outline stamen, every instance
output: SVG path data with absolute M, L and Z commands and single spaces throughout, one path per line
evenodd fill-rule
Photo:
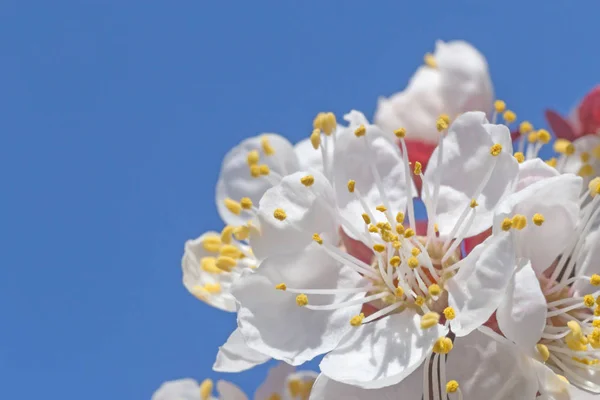
M 210 235 L 212 236 L 206 236 L 202 241 L 202 245 L 203 249 L 209 252 L 218 252 L 221 246 L 221 239 L 220 237 L 215 235 Z
M 260 157 L 259 152 L 256 150 L 252 150 L 248 152 L 247 157 L 247 163 L 250 168 L 253 165 L 257 165 L 259 161 Z
M 321 133 L 319 129 L 314 129 L 310 136 L 310 140 L 313 147 L 316 151 L 320 146 L 321 142 Z
M 271 145 L 269 141 L 267 136 L 262 136 L 260 140 L 261 142 L 262 149 L 265 154 L 265 155 L 270 156 L 274 154 L 275 154 L 275 150 Z
M 434 312 L 428 312 L 421 317 L 420 326 L 423 329 L 427 329 L 432 328 L 432 327 L 437 325 L 439 322 L 440 315 L 438 313 Z
M 307 298 L 306 294 L 298 294 L 300 295 L 296 296 L 296 302 L 298 306 L 303 307 L 308 305 L 308 296 Z
M 283 209 L 279 208 L 278 208 L 276 209 L 275 209 L 273 214 L 274 218 L 279 219 L 277 220 L 284 221 L 287 217 L 287 215 Z
M 432 350 L 434 353 L 441 354 L 448 354 L 453 348 L 453 343 L 451 339 L 447 337 L 441 337 L 439 338 L 438 338 L 434 345 Z
M 200 399 L 203 400 L 208 400 L 211 396 L 213 388 L 213 381 L 210 379 L 205 379 L 200 385 Z
M 389 292 L 383 292 L 376 294 L 362 298 L 356 299 L 351 300 L 343 302 L 324 305 L 308 305 L 308 298 L 305 296 L 301 299 L 302 305 L 311 310 L 333 310 L 345 307 L 362 304 L 381 299 L 387 296 L 389 296 Z M 297 303 L 300 305 L 298 302 L 298 297 L 303 295 L 299 295 L 296 299 Z M 303 301 L 306 299 L 306 302 Z
M 304 186 L 309 187 L 313 185 L 314 183 L 314 176 L 310 175 L 306 175 L 300 179 L 301 182 Z
M 225 198 L 224 200 L 224 204 L 228 210 L 232 213 L 236 215 L 240 215 L 242 208 L 241 204 L 238 202 L 229 198 Z

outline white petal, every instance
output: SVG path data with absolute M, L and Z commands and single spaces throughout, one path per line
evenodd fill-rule
M 514 274 L 508 287 L 505 296 L 496 313 L 496 317 L 500 328 L 506 337 L 527 351 L 533 351 L 534 347 L 540 339 L 546 323 L 547 305 L 546 300 L 542 291 L 538 280 L 529 261 Z
M 248 398 L 240 388 L 232 383 L 225 381 L 221 380 L 216 383 L 217 390 L 219 393 L 219 400 L 248 400 Z
M 318 233 L 327 238 L 333 245 L 338 243 L 338 225 L 335 209 L 335 199 L 332 187 L 327 179 L 320 172 L 313 171 L 309 174 L 314 177 L 314 184 L 308 188 L 299 180 L 310 173 L 306 172 L 298 172 L 284 177 L 279 184 L 268 190 L 261 199 L 259 205 L 259 214 L 260 234 L 251 234 L 250 241 L 255 255 L 260 259 L 277 254 L 293 253 L 305 247 L 311 243 L 313 234 Z M 287 216 L 282 222 L 274 217 L 274 211 L 279 208 L 284 210 Z
M 581 159 L 581 153 L 587 152 L 589 154 L 594 149 L 600 145 L 600 135 L 586 135 L 576 139 L 573 143 L 576 151 L 574 155 L 567 157 L 562 172 L 578 174 L 579 170 L 584 164 Z M 596 174 L 590 177 L 584 178 L 584 183 L 586 184 L 600 172 L 600 159 L 591 156 L 589 162 Z
M 529 364 L 536 374 L 539 384 L 539 392 L 548 399 L 555 400 L 568 400 L 573 398 L 569 394 L 569 384 L 563 381 L 549 368 L 540 362 L 530 359 Z
M 378 320 L 353 328 L 334 350 L 324 357 L 320 365 L 322 373 L 336 381 L 354 385 L 365 388 L 379 388 L 396 384 L 400 382 L 416 370 L 431 351 L 434 342 L 441 336 L 445 336 L 448 330 L 440 324 L 425 330 L 420 327 L 420 316 L 408 309 L 398 314 L 393 314 Z
M 555 168 L 551 167 L 545 162 L 538 158 L 523 161 L 519 166 L 519 171 L 517 184 L 514 191 L 519 191 L 541 180 L 559 175 L 559 172 Z
M 516 193 L 509 196 L 499 204 L 495 214 L 494 229 L 498 229 L 505 217 L 511 217 L 515 214 L 522 214 L 528 218 L 527 227 L 519 231 L 515 231 L 517 246 L 517 256 L 529 259 L 535 271 L 540 273 L 549 267 L 563 250 L 573 233 L 579 217 L 579 198 L 581 191 L 582 179 L 573 175 L 567 174 L 541 180 Z M 545 221 L 542 226 L 537 226 L 530 220 L 536 212 L 545 216 Z
M 301 389 L 305 390 L 310 388 L 311 390 L 319 374 L 317 372 L 313 371 L 304 370 L 295 372 L 288 375 L 285 383 L 285 387 L 283 399 L 288 400 L 300 399 L 309 400 L 304 397 L 304 392 L 300 392 L 299 394 L 295 393 L 292 388 L 292 382 L 300 382 L 307 386 Z M 260 400 L 258 397 L 254 400 Z
M 456 380 L 459 384 L 465 400 L 480 400 L 484 399 L 505 400 L 516 400 L 535 399 L 538 386 L 536 375 L 528 367 L 527 358 L 518 353 L 514 347 L 499 342 L 477 331 L 475 331 L 465 337 L 456 338 L 453 349 L 449 354 L 446 368 L 447 380 Z
M 379 175 L 384 192 L 392 215 L 406 210 L 407 200 L 407 191 L 405 177 L 405 167 L 398 147 L 394 142 L 387 138 L 379 128 L 373 125 L 365 125 L 367 132 L 364 137 L 356 137 L 354 133 L 356 126 L 351 124 L 349 128 L 340 133 L 336 146 L 334 160 L 334 184 L 336 196 L 341 215 L 353 225 L 356 231 L 364 232 L 365 223 L 360 215 L 365 212 L 355 193 L 349 193 L 347 186 L 349 180 L 355 180 L 356 188 L 375 217 L 382 221 L 387 221 L 383 213 L 375 211 L 376 206 L 384 204 L 383 199 L 371 167 L 372 164 Z
M 240 309 L 238 313 L 238 324 L 247 344 L 255 350 L 293 365 L 298 365 L 333 349 L 346 332 L 352 327 L 348 321 L 360 311 L 361 305 L 346 307 L 331 311 L 315 311 L 296 305 L 296 294 L 275 289 L 276 284 L 285 283 L 289 288 L 308 289 L 327 289 L 359 287 L 366 285 L 365 280 L 355 271 L 336 262 L 327 255 L 318 244 L 314 243 L 299 253 L 270 257 L 263 262 L 257 272 L 240 280 L 234 285 L 233 293 L 240 303 Z M 359 294 L 309 295 L 309 304 L 318 305 L 337 303 L 362 297 L 364 293 Z
M 515 253 L 513 241 L 509 234 L 503 233 L 497 235 L 493 235 L 472 250 L 468 256 L 459 262 L 460 266 L 457 274 L 446 282 L 449 305 L 455 309 L 456 317 L 451 323 L 452 331 L 458 336 L 465 336 L 486 322 L 499 305 L 509 283 L 515 267 Z
M 438 157 L 439 147 L 433 152 L 423 179 L 432 191 L 435 186 L 437 174 L 441 174 L 437 218 L 440 235 L 445 236 L 449 235 L 485 177 L 494 158 L 490 153 L 490 147 L 496 143 L 510 143 L 510 133 L 507 127 L 488 124 L 484 114 L 480 112 L 468 112 L 457 118 L 444 138 L 442 163 L 438 165 Z M 491 227 L 493 219 L 493 211 L 502 198 L 511 193 L 515 185 L 519 169 L 518 163 L 512 155 L 511 149 L 503 145 L 503 151 L 495 158 L 496 165 L 480 196 L 476 199 L 479 204 L 472 224 L 466 233 L 467 237 L 476 235 Z
M 268 372 L 267 377 L 263 383 L 259 386 L 254 395 L 254 400 L 267 400 L 274 394 L 281 395 L 285 389 L 285 383 L 288 376 L 295 371 L 295 367 L 289 365 L 285 363 L 279 363 L 274 367 L 270 368 Z
M 600 253 L 600 229 L 596 228 L 595 230 L 588 234 L 580 251 L 576 265 L 578 275 L 585 275 L 590 276 L 593 274 L 600 274 Z M 597 288 L 593 286 L 586 280 L 579 280 L 574 283 L 573 287 L 575 291 L 575 295 L 584 295 L 595 291 Z
M 249 197 L 254 203 L 258 203 L 265 191 L 271 187 L 268 179 L 264 177 L 255 178 L 251 176 L 247 160 L 248 153 L 253 150 L 257 150 L 260 155 L 259 164 L 267 164 L 271 170 L 283 176 L 299 170 L 299 165 L 292 144 L 279 134 L 266 133 L 245 140 L 228 152 L 223 161 L 216 190 L 216 199 L 218 212 L 222 219 L 229 225 L 244 225 L 252 216 L 244 211 L 241 215 L 232 214 L 224 205 L 224 199 L 228 198 L 238 201 L 243 197 Z M 263 152 L 261 141 L 263 137 L 267 138 L 275 153 L 268 156 Z
M 213 370 L 219 372 L 241 372 L 268 361 L 270 357 L 260 353 L 248 347 L 239 329 L 235 329 L 229 337 L 224 345 L 220 347 L 215 362 L 213 366 Z
M 152 396 L 151 400 L 198 400 L 200 391 L 198 382 L 190 378 L 164 382 L 156 392 Z
M 569 390 L 570 400 L 597 400 L 598 398 L 598 394 L 591 393 L 587 391 L 578 388 L 572 385 L 570 385 L 568 389 Z
M 231 283 L 239 277 L 239 271 L 233 271 L 230 273 L 220 273 L 216 274 L 205 271 L 201 268 L 201 259 L 205 257 L 217 257 L 217 253 L 207 251 L 203 248 L 202 243 L 205 238 L 209 236 L 220 236 L 220 234 L 215 232 L 207 232 L 193 240 L 188 240 L 185 244 L 184 254 L 182 260 L 183 284 L 189 292 L 199 299 L 215 307 L 225 311 L 236 312 L 236 303 L 234 297 L 230 294 Z M 220 284 L 220 292 L 216 293 L 209 293 L 199 288 L 207 284 Z
M 347 400 L 404 400 L 421 399 L 423 392 L 423 386 L 422 382 L 423 374 L 423 365 L 422 365 L 401 382 L 395 385 L 377 389 L 366 389 L 334 381 L 323 374 L 320 374 L 313 387 L 309 400 L 336 400 L 340 399 Z

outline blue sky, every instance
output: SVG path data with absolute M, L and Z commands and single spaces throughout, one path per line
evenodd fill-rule
M 497 92 L 521 118 L 542 125 L 542 110 L 548 105 L 565 112 L 599 80 L 600 57 L 596 56 L 598 1 L 430 1 L 400 2 L 317 1 L 159 2 L 135 1 L 4 1 L 0 7 L 0 91 L 0 181 L 3 187 L 0 214 L 1 265 L 0 270 L 0 371 L 3 398 L 122 399 L 148 399 L 162 381 L 183 377 L 230 379 L 252 392 L 266 373 L 263 367 L 230 378 L 210 371 L 217 349 L 235 324 L 234 316 L 209 308 L 189 295 L 181 284 L 180 260 L 184 241 L 206 230 L 222 228 L 214 207 L 214 188 L 222 156 L 241 139 L 262 132 L 278 132 L 295 141 L 309 134 L 314 113 L 328 109 L 340 115 L 354 107 L 372 117 L 377 97 L 399 91 L 437 39 L 467 39 L 486 54 Z

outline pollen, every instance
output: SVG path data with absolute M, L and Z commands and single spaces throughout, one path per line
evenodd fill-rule
M 585 164 L 579 169 L 578 174 L 580 176 L 586 178 L 584 177 L 589 177 L 594 175 L 595 173 L 594 168 L 589 164 Z
M 320 129 L 314 129 L 310 136 L 310 141 L 312 145 L 315 150 L 319 148 L 321 141 L 321 136 Z
M 328 135 L 332 134 L 335 129 L 337 125 L 336 119 L 334 114 L 330 112 L 319 112 L 313 121 L 313 127 L 316 129 L 320 129 L 324 134 Z
M 260 176 L 260 172 L 261 170 L 259 165 L 250 165 L 250 168 L 249 168 L 251 176 L 255 178 L 259 177 Z
M 431 68 L 437 68 L 437 62 L 433 54 L 429 53 L 426 53 L 424 56 L 424 64 Z
M 221 292 L 221 285 L 218 283 L 208 283 L 203 286 L 203 289 L 207 292 L 211 294 L 217 294 Z
M 452 307 L 446 307 L 443 312 L 446 319 L 449 320 L 453 320 L 455 317 L 456 316 L 455 311 Z
M 551 167 L 555 168 L 557 165 L 557 159 L 554 157 L 553 157 L 546 161 L 546 164 L 550 166 Z
M 583 302 L 586 307 L 593 307 L 595 304 L 595 300 L 593 296 L 589 294 L 583 297 Z
M 539 213 L 536 213 L 532 218 L 533 223 L 538 226 L 541 226 L 545 221 L 545 219 L 543 215 Z
M 439 117 L 436 122 L 436 127 L 438 131 L 440 133 L 448 129 L 449 124 L 447 123 L 445 118 L 441 117 Z
M 495 157 L 496 156 L 498 156 L 501 152 L 503 148 L 501 144 L 500 144 L 497 143 L 490 147 L 490 154 Z
M 208 400 L 211 396 L 213 388 L 213 381 L 210 379 L 205 379 L 200 385 L 200 399 L 203 400 Z
M 229 257 L 234 259 L 238 259 L 243 258 L 243 254 L 241 250 L 237 248 L 237 247 L 230 244 L 228 244 L 221 247 L 219 254 L 221 256 Z
M 414 173 L 416 175 L 420 175 L 422 172 L 422 164 L 418 161 L 415 162 Z
M 448 114 L 440 114 L 439 118 L 441 119 L 449 125 L 450 123 L 450 118 Z
M 420 326 L 423 329 L 428 329 L 438 324 L 440 316 L 438 313 L 434 312 L 428 312 L 421 317 Z
M 439 233 L 439 225 L 436 223 L 434 223 L 433 227 L 435 232 L 438 233 Z
M 400 235 L 404 235 L 405 231 L 405 230 L 404 226 L 400 223 L 396 226 L 396 232 Z
M 506 122 L 510 124 L 511 123 L 515 121 L 517 117 L 515 113 L 514 112 L 510 110 L 506 110 L 503 114 L 503 118 L 505 121 Z
M 360 314 L 353 316 L 350 320 L 350 324 L 355 327 L 359 326 L 361 325 L 364 318 L 365 317 L 363 313 L 360 313 Z
M 249 236 L 250 232 L 250 228 L 249 227 L 244 225 L 240 225 L 240 226 L 234 228 L 233 232 L 233 236 L 234 236 L 236 240 L 247 240 Z
M 597 274 L 593 274 L 590 278 L 590 284 L 594 286 L 600 286 L 600 275 Z
M 567 322 L 567 325 L 570 331 L 565 338 L 565 342 L 570 349 L 576 351 L 585 351 L 587 348 L 588 340 L 583 334 L 581 327 L 578 322 L 572 320 Z
M 286 212 L 282 209 L 280 208 L 276 208 L 278 209 L 275 209 L 273 214 L 274 218 L 275 218 L 280 221 L 284 221 L 287 217 L 287 216 Z
M 379 253 L 382 253 L 385 249 L 385 245 L 381 244 L 378 243 L 378 244 L 373 245 L 373 250 Z
M 521 230 L 525 228 L 527 224 L 527 220 L 525 216 L 521 214 L 517 214 L 513 216 L 512 221 L 512 226 L 514 229 Z
M 209 273 L 218 274 L 222 273 L 223 271 L 216 266 L 216 258 L 214 257 L 203 257 L 200 261 L 200 265 L 202 270 Z
M 450 380 L 446 385 L 446 392 L 449 393 L 455 393 L 459 388 L 459 383 L 455 380 Z
M 392 256 L 394 257 L 390 258 L 389 263 L 394 267 L 398 267 L 400 265 L 401 261 L 400 257 L 398 256 Z
M 362 216 L 363 220 L 365 223 L 365 224 L 369 225 L 371 222 L 371 220 L 368 214 L 364 213 L 360 216 Z
M 524 154 L 521 152 L 516 152 L 514 155 L 515 159 L 519 162 L 517 163 L 523 163 L 525 159 Z
M 538 136 L 536 131 L 533 131 L 529 133 L 527 139 L 530 144 L 536 143 L 538 139 Z
M 216 261 L 216 267 L 224 271 L 229 272 L 237 265 L 237 263 L 236 259 L 231 257 L 225 256 L 219 256 Z
M 538 140 L 540 143 L 547 144 L 549 143 L 551 139 L 551 135 L 550 134 L 547 130 L 543 129 L 539 129 L 537 133 L 538 135 Z
M 382 212 L 388 211 L 387 210 L 387 208 L 383 205 L 378 205 L 377 207 L 376 205 L 376 210 Z
M 413 269 L 417 268 L 419 266 L 419 262 L 417 258 L 413 256 L 412 256 L 408 258 L 407 263 L 410 268 Z
M 322 239 L 318 233 L 316 233 L 312 235 L 313 241 L 317 242 L 320 245 L 324 244 Z
M 270 169 L 267 164 L 263 164 L 259 166 L 260 175 L 267 176 L 265 175 L 269 175 L 270 171 Z
M 397 240 L 394 240 L 392 243 L 392 247 L 397 250 L 401 248 L 401 242 Z
M 406 135 L 406 129 L 404 128 L 399 128 L 394 131 L 395 136 L 400 139 L 405 137 Z
M 560 138 L 558 138 L 554 143 L 554 149 L 556 153 L 567 155 L 571 155 L 575 152 L 575 148 L 573 144 L 568 140 Z
M 420 254 L 421 254 L 421 250 L 417 247 L 413 247 L 411 251 L 411 254 L 416 257 L 417 256 Z
M 283 291 L 286 291 L 287 289 L 287 287 L 285 283 L 280 283 L 275 286 L 275 289 Z
M 588 187 L 589 190 L 592 197 L 594 197 L 598 194 L 600 194 L 600 177 L 596 177 L 589 182 Z
M 592 323 L 592 326 L 596 328 L 600 327 L 600 319 L 596 319 L 598 320 L 594 320 Z
M 439 285 L 434 283 L 430 287 L 429 285 L 428 291 L 431 296 L 439 296 L 441 292 L 441 289 Z
M 536 347 L 543 361 L 544 362 L 545 362 L 549 359 L 550 355 L 550 353 L 546 345 L 542 344 L 537 344 Z
M 438 338 L 434 345 L 432 350 L 434 353 L 443 354 L 447 354 L 452 350 L 453 346 L 452 340 L 446 337 L 441 337 L 439 338 Z
M 504 101 L 500 100 L 496 100 L 494 103 L 494 108 L 497 113 L 501 113 L 505 111 L 506 109 L 506 104 Z
M 209 252 L 218 252 L 221 246 L 221 239 L 220 237 L 215 235 L 205 237 L 202 241 L 202 245 L 203 249 Z
M 511 229 L 513 224 L 512 220 L 508 218 L 504 218 L 503 222 L 502 223 L 501 227 L 503 231 L 507 231 Z
M 476 208 L 479 205 L 475 199 L 472 199 L 470 203 L 470 207 L 472 208 Z
M 400 212 L 399 211 L 396 215 L 396 222 L 400 224 L 403 222 L 405 217 L 404 213 Z
M 533 129 L 533 125 L 528 121 L 524 121 L 520 123 L 519 128 L 519 133 L 523 135 L 523 134 L 527 134 L 531 132 Z
M 375 233 L 379 232 L 379 228 L 378 228 L 374 225 L 370 225 L 368 228 L 369 232 L 374 233 Z
M 245 210 L 249 210 L 252 208 L 253 204 L 252 200 L 251 199 L 247 197 L 243 197 L 240 201 L 240 203 L 241 207 Z
M 405 238 L 410 238 L 414 236 L 415 236 L 415 231 L 411 228 L 409 228 L 405 230 L 404 235 Z
M 299 306 L 306 306 L 308 303 L 308 298 L 306 294 L 300 294 L 296 296 L 296 304 Z
M 417 296 L 414 301 L 415 304 L 420 307 L 424 305 L 425 301 L 425 298 L 421 296 Z
M 355 129 L 354 133 L 356 137 L 360 137 L 365 136 L 366 132 L 366 128 L 365 126 L 361 124 L 358 128 Z
M 570 383 L 566 377 L 562 375 L 556 374 L 557 378 L 558 378 L 563 382 L 566 384 L 570 384 Z
M 587 152 L 583 152 L 580 154 L 580 158 L 583 163 L 587 163 L 589 162 L 591 157 L 589 153 Z
M 266 136 L 262 136 L 260 142 L 261 140 L 261 146 L 265 155 L 269 156 L 275 154 L 275 150 L 270 143 L 268 137 Z
M 260 157 L 259 152 L 256 150 L 252 150 L 248 152 L 247 157 L 247 162 L 248 166 L 250 166 L 258 164 Z
M 398 297 L 402 297 L 404 294 L 404 290 L 400 287 L 396 287 L 395 292 L 395 296 Z
M 241 213 L 242 207 L 240 203 L 236 201 L 229 198 L 225 198 L 224 201 L 225 207 L 232 213 L 236 215 L 238 215 Z
M 356 182 L 353 180 L 349 180 L 347 184 L 347 188 L 350 193 L 353 193 L 355 189 Z
M 226 225 L 221 232 L 220 237 L 220 241 L 224 244 L 230 244 L 232 240 L 232 235 L 234 230 L 234 226 Z
M 313 185 L 314 183 L 314 176 L 310 175 L 306 175 L 300 179 L 300 181 L 304 186 L 309 187 Z

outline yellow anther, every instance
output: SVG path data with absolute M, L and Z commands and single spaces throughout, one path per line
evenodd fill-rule
M 476 208 L 479 205 L 475 199 L 472 199 L 470 203 L 470 207 L 472 208 Z
M 386 230 L 391 229 L 391 225 L 389 223 L 385 222 L 377 222 L 376 226 L 380 229 L 382 230 Z
M 449 125 L 450 123 L 450 118 L 448 114 L 440 114 L 439 118 L 442 119 L 445 123 Z
M 202 270 L 209 273 L 218 274 L 222 273 L 223 271 L 216 266 L 216 258 L 214 257 L 203 257 L 200 261 L 200 265 Z
M 500 100 L 496 100 L 494 103 L 494 108 L 497 113 L 501 113 L 505 111 L 506 109 L 506 104 L 504 101 Z
M 248 152 L 247 157 L 247 164 L 250 166 L 258 164 L 260 157 L 259 152 L 256 150 L 252 150 Z
M 381 238 L 386 242 L 391 242 L 398 239 L 397 235 L 394 235 L 391 231 L 386 229 L 387 230 L 381 230 Z
M 397 250 L 401 248 L 401 242 L 397 240 L 394 240 L 392 243 L 392 247 Z
M 430 285 L 428 289 L 429 294 L 432 296 L 439 296 L 441 292 L 441 289 L 439 285 L 434 283 L 435 284 Z
M 233 236 L 234 227 L 232 226 L 226 225 L 221 232 L 220 239 L 220 241 L 224 244 L 230 244 L 232 241 L 232 234 Z
M 422 164 L 418 161 L 415 162 L 414 173 L 416 175 L 420 175 L 422 172 Z
M 318 243 L 320 245 L 324 244 L 322 239 L 318 233 L 314 233 L 312 237 L 314 241 Z
M 560 154 L 571 155 L 575 152 L 575 148 L 573 144 L 568 140 L 560 138 L 558 138 L 554 143 L 554 151 Z
M 539 142 L 545 144 L 549 143 L 551 139 L 551 135 L 550 134 L 547 130 L 543 129 L 541 129 L 537 131 L 538 139 Z
M 396 215 L 396 222 L 400 224 L 403 222 L 405 217 L 404 213 L 400 212 L 399 211 Z
M 266 136 L 262 136 L 260 142 L 261 140 L 261 146 L 265 155 L 269 156 L 275 154 L 275 150 L 270 143 L 268 137 Z
M 600 319 L 597 319 L 592 322 L 593 327 L 598 328 L 600 327 Z
M 376 210 L 382 212 L 388 211 L 387 210 L 387 208 L 383 205 L 378 205 L 377 207 L 376 205 Z
M 310 175 L 306 175 L 300 179 L 301 182 L 304 186 L 309 187 L 313 185 L 314 183 L 314 176 Z
M 368 214 L 364 213 L 360 216 L 362 216 L 363 220 L 365 223 L 365 224 L 369 225 L 371 222 L 371 220 Z
M 394 131 L 395 136 L 398 138 L 404 138 L 406 135 L 406 129 L 404 128 L 399 128 Z
M 578 174 L 579 176 L 584 177 L 589 177 L 594 175 L 595 173 L 594 168 L 589 164 L 585 164 L 579 169 Z
M 452 340 L 446 337 L 441 337 L 439 338 L 438 338 L 434 345 L 432 350 L 434 353 L 441 354 L 447 354 L 452 350 L 453 346 Z
M 203 249 L 209 252 L 218 252 L 221 246 L 221 239 L 219 236 L 213 235 L 203 237 L 202 244 Z
M 433 54 L 429 53 L 426 53 L 424 56 L 424 64 L 431 68 L 437 68 L 437 62 Z
M 424 305 L 425 301 L 425 298 L 421 296 L 417 296 L 414 301 L 415 304 L 420 307 Z
M 519 126 L 519 131 L 521 135 L 530 133 L 533 129 L 533 125 L 528 121 L 522 121 Z
M 434 232 L 437 233 L 439 233 L 439 225 L 436 223 L 434 223 L 433 228 L 434 228 Z
M 501 227 L 503 231 L 507 231 L 511 229 L 513 225 L 513 223 L 511 219 L 509 218 L 504 218 Z
M 225 198 L 224 200 L 224 204 L 228 210 L 232 213 L 236 215 L 238 215 L 241 213 L 242 207 L 240 203 L 236 201 L 229 198 Z
M 587 335 L 587 338 L 590 345 L 595 349 L 596 349 L 600 348 L 600 328 L 595 327 L 590 334 Z M 594 359 L 595 363 L 599 361 Z
M 446 119 L 442 117 L 439 117 L 436 122 L 436 127 L 438 131 L 440 133 L 447 129 L 448 129 L 449 125 L 446 121 Z
M 402 297 L 404 295 L 404 291 L 403 288 L 399 287 L 396 287 L 395 292 L 395 296 L 398 297 Z
M 275 393 L 271 393 L 271 395 L 265 400 L 282 400 L 281 394 L 273 392 Z
M 597 305 L 595 309 L 594 310 L 594 316 L 599 317 L 600 317 L 600 305 Z
M 230 257 L 228 258 L 239 259 L 244 257 L 243 252 L 235 246 L 230 244 L 226 244 L 221 247 L 219 254 L 221 256 Z
M 242 226 L 235 227 L 233 231 L 233 236 L 234 236 L 236 240 L 247 240 L 249 236 L 250 232 L 250 228 L 249 227 L 245 225 L 240 225 Z
M 252 200 L 251 199 L 247 197 L 243 197 L 240 201 L 240 203 L 241 207 L 245 210 L 249 210 L 252 208 L 253 204 Z
M 261 170 L 259 165 L 251 165 L 249 169 L 250 171 L 251 176 L 255 178 L 259 177 L 261 174 Z
M 505 121 L 506 122 L 510 124 L 511 123 L 515 121 L 517 117 L 515 113 L 514 112 L 510 110 L 506 110 L 503 114 L 503 118 Z
M 586 307 L 593 307 L 595 304 L 595 300 L 593 296 L 589 294 L 583 297 L 583 302 Z
M 411 251 L 411 254 L 416 257 L 417 256 L 420 254 L 421 254 L 421 250 L 417 247 L 413 247 Z
M 459 385 L 457 381 L 455 380 L 450 380 L 446 385 L 446 392 L 448 393 L 452 393 L 456 392 L 459 388 Z
M 545 362 L 549 359 L 550 355 L 550 353 L 546 345 L 542 344 L 537 344 L 536 347 L 543 361 L 544 362 Z
M 490 154 L 493 156 L 498 156 L 501 152 L 503 148 L 501 144 L 499 144 L 497 143 L 490 147 Z
M 556 377 L 560 379 L 563 382 L 568 385 L 569 384 L 570 384 L 569 380 L 564 376 L 562 375 L 556 374 Z
M 260 175 L 267 176 L 265 175 L 269 175 L 270 171 L 269 165 L 263 164 L 259 166 Z
M 315 150 L 319 148 L 321 141 L 321 134 L 320 129 L 314 129 L 310 136 L 310 141 L 312 145 Z
M 438 324 L 440 316 L 438 313 L 434 312 L 428 312 L 421 317 L 420 326 L 423 329 L 428 329 Z
M 278 208 L 274 210 L 273 216 L 278 220 L 282 221 L 286 219 L 287 218 L 287 214 L 286 213 L 283 209 L 279 208 Z
M 275 286 L 275 289 L 283 291 L 286 291 L 287 289 L 287 285 L 284 283 L 280 283 Z
M 373 245 L 373 250 L 379 253 L 383 252 L 385 249 L 385 245 L 381 244 L 378 243 L 378 244 Z
M 565 338 L 565 342 L 570 349 L 576 351 L 585 351 L 587 348 L 588 340 L 583 334 L 581 327 L 578 322 L 572 320 L 567 322 L 567 325 L 570 331 Z
M 317 114 L 317 115 L 313 121 L 313 127 L 320 130 L 327 135 L 330 135 L 335 129 L 337 124 L 336 119 L 334 114 L 330 112 L 324 113 L 326 112 L 322 112 Z
M 586 152 L 582 152 L 580 155 L 580 158 L 583 163 L 587 163 L 589 162 L 591 158 L 590 153 Z
M 354 133 L 356 137 L 361 137 L 365 135 L 366 133 L 366 128 L 365 126 L 361 124 L 358 128 L 355 129 Z
M 536 143 L 538 139 L 538 135 L 536 131 L 533 131 L 529 133 L 527 139 L 530 144 Z
M 598 194 L 600 194 L 600 177 L 596 177 L 589 182 L 588 187 L 591 196 L 594 197 Z
M 300 294 L 296 296 L 296 304 L 299 306 L 306 306 L 308 303 L 308 298 L 306 294 Z
M 370 225 L 368 228 L 369 232 L 374 233 L 375 233 L 379 232 L 379 228 L 378 228 L 374 225 Z
M 521 230 L 525 228 L 527 224 L 527 220 L 525 216 L 521 214 L 517 214 L 513 216 L 512 221 L 512 226 L 514 229 Z
M 546 164 L 554 168 L 557 166 L 557 159 L 554 157 L 553 157 L 546 161 Z
M 203 400 L 208 400 L 211 396 L 213 388 L 213 381 L 210 379 L 205 379 L 200 385 L 200 399 Z
M 389 263 L 394 267 L 398 267 L 400 265 L 401 261 L 400 257 L 398 256 L 392 256 L 394 257 L 390 258 Z
M 543 215 L 539 213 L 536 213 L 532 218 L 533 223 L 538 226 L 541 226 L 545 221 L 545 219 Z
M 234 258 L 226 256 L 219 256 L 216 261 L 216 267 L 224 271 L 229 272 L 237 265 L 237 260 Z
M 361 314 L 356 315 L 351 318 L 350 323 L 352 326 L 356 327 L 361 325 L 364 318 L 365 317 L 363 313 L 359 313 Z
M 520 163 L 523 163 L 525 159 L 525 157 L 523 153 L 521 152 L 516 152 L 514 155 L 515 159 Z
M 404 226 L 400 223 L 396 225 L 396 232 L 400 235 L 404 235 L 405 231 L 405 230 Z
M 405 230 L 404 235 L 405 238 L 410 238 L 414 236 L 415 236 L 415 231 L 411 228 L 409 228 Z
M 414 269 L 418 267 L 419 266 L 419 262 L 417 258 L 418 257 L 410 256 L 407 261 L 407 265 L 412 269 Z
M 217 294 L 221 292 L 221 285 L 218 283 L 207 283 L 201 288 L 205 291 L 211 294 Z
M 593 274 L 590 278 L 590 284 L 594 286 L 600 286 L 600 275 L 597 274 Z
M 455 317 L 456 316 L 455 311 L 452 307 L 446 307 L 443 312 L 446 319 L 449 320 L 453 320 Z
M 355 189 L 356 182 L 353 180 L 349 180 L 347 184 L 347 188 L 350 193 L 353 193 Z

